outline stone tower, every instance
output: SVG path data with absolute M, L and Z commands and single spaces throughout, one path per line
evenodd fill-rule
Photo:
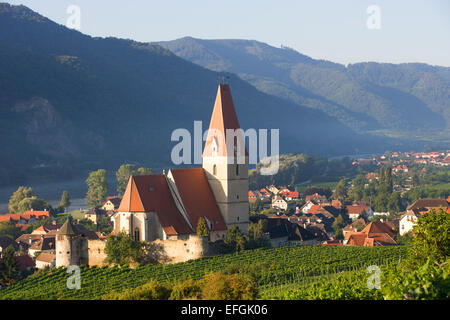
M 245 147 L 245 141 L 243 133 L 239 125 L 228 84 L 220 84 L 218 90 L 212 115 L 204 150 L 202 156 L 203 167 L 217 203 L 228 228 L 236 224 L 243 231 L 247 231 L 249 222 L 248 184 L 248 154 Z
M 56 267 L 61 267 L 59 266 L 67 267 L 71 265 L 76 265 L 87 264 L 87 243 L 86 239 L 75 230 L 72 224 L 70 219 L 67 219 L 61 228 L 57 231 L 56 236 L 55 251 L 56 249 Z

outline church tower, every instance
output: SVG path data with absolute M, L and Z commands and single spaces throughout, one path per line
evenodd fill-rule
M 219 84 L 218 90 L 202 157 L 203 166 L 209 183 L 221 213 L 228 228 L 236 224 L 243 232 L 247 231 L 249 222 L 248 184 L 248 154 L 245 147 L 245 139 L 237 118 L 230 91 L 228 84 Z

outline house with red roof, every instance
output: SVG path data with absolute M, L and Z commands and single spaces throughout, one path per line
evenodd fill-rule
M 351 205 L 346 205 L 346 210 L 348 215 L 350 219 L 355 220 L 359 218 L 361 213 L 364 212 L 366 212 L 367 216 L 373 216 L 374 212 L 372 208 L 370 206 L 363 204 L 357 204 L 355 203 Z
M 312 201 L 318 204 L 325 203 L 329 202 L 328 201 L 326 196 L 325 195 L 321 195 L 317 193 L 313 193 L 315 194 L 307 195 L 306 194 L 305 201 L 305 202 Z
M 290 201 L 294 200 L 298 200 L 300 197 L 300 196 L 299 192 L 295 191 L 291 192 L 286 192 L 288 193 L 284 194 L 285 200 Z
M 397 245 L 395 238 L 396 233 L 394 229 L 389 225 L 385 223 L 380 221 L 371 222 L 360 232 L 348 232 L 345 236 L 343 243 L 344 245 L 355 246 L 382 246 Z
M 122 197 L 107 197 L 106 201 L 103 204 L 101 208 L 102 209 L 105 211 L 117 211 L 118 207 L 119 208 Z

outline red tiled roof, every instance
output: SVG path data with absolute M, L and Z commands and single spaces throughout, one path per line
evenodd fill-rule
M 193 232 L 184 218 L 176 206 L 170 190 L 165 175 L 151 175 L 131 176 L 129 181 L 118 211 L 121 212 L 156 212 L 160 223 L 167 235 L 183 234 L 189 234 Z
M 26 232 L 31 226 L 30 224 L 17 224 L 15 225 L 18 229 L 19 227 L 22 232 Z
M 213 193 L 208 182 L 203 168 L 189 168 L 187 169 L 172 169 L 170 172 L 174 180 L 176 186 L 189 219 L 194 228 L 196 228 L 200 217 L 205 217 L 212 223 L 212 231 L 223 230 L 227 229 L 226 225 L 218 206 Z
M 44 262 L 51 263 L 56 259 L 56 255 L 55 254 L 45 253 L 47 252 L 43 252 L 39 254 L 39 255 L 36 259 L 36 261 L 40 261 Z
M 203 156 L 212 156 L 212 145 L 215 136 L 216 138 L 218 148 L 217 156 L 227 156 L 226 135 L 226 130 L 231 129 L 235 130 L 240 128 L 233 103 L 229 86 L 226 84 L 220 84 L 218 89 L 210 124 L 203 154 Z M 249 155 L 246 150 L 244 138 L 242 135 L 238 135 L 239 142 L 244 147 L 245 155 Z M 233 146 L 237 145 L 235 141 L 233 141 Z
M 359 205 L 347 205 L 346 207 L 348 214 L 360 214 L 362 211 L 363 210 L 367 212 L 369 208 L 369 206 Z
M 369 235 L 370 236 L 373 234 L 377 234 L 386 233 L 390 236 L 392 237 L 395 235 L 394 230 L 386 224 L 380 221 L 374 221 L 376 222 L 371 222 L 360 232 L 362 232 Z
M 292 198 L 299 198 L 299 192 L 293 191 L 295 192 L 287 192 L 285 195 L 285 197 Z

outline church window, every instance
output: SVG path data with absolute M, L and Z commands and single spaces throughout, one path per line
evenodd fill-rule
M 136 241 L 140 241 L 140 232 L 138 228 L 136 228 L 134 232 L 134 240 Z
M 213 175 L 216 175 L 217 173 L 217 167 L 214 163 L 213 168 Z

